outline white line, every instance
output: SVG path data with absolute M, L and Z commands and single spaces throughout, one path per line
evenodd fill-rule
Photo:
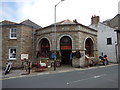
M 67 85 L 75 83 L 86 80 L 92 79 L 94 77 L 90 77 L 90 78 L 83 79 L 74 81 L 68 82 L 67 81 Z
M 103 75 L 94 76 L 94 78 L 98 78 L 106 75 L 107 74 L 101 74 Z
M 79 80 L 68 82 L 67 81 L 67 85 L 75 83 L 82 81 L 83 81 L 95 78 L 99 78 L 106 75 L 107 74 L 101 74 L 103 75 L 94 76 L 92 77 Z

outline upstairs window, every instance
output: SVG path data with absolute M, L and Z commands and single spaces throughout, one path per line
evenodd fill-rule
M 17 39 L 16 35 L 17 33 L 16 32 L 16 28 L 11 28 L 10 31 L 10 39 Z
M 16 48 L 10 48 L 9 51 L 9 59 L 12 60 L 16 60 Z
M 112 45 L 112 38 L 107 38 L 107 45 Z

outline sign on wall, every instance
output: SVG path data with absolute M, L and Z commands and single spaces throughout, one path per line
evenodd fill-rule
M 71 46 L 61 46 L 61 50 L 68 50 L 72 48 Z
M 21 60 L 26 59 L 28 59 L 28 54 L 21 54 Z

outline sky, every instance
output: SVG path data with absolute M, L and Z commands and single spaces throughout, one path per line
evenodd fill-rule
M 50 25 L 54 23 L 54 8 L 57 3 L 61 1 L 62 0 L 0 0 L 0 21 L 7 20 L 19 23 L 23 21 L 28 19 L 43 27 Z M 114 17 L 118 14 L 118 3 L 120 0 L 65 0 L 57 5 L 56 10 L 56 21 L 59 22 L 68 19 L 72 21 L 75 19 L 77 19 L 78 22 L 84 25 L 89 26 L 91 23 L 91 19 L 92 15 L 95 15 L 100 16 L 100 22 L 104 21 L 108 19 L 110 19 Z

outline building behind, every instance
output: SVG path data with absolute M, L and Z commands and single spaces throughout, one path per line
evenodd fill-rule
M 0 30 L 2 34 L 2 48 L 1 53 L 2 51 L 1 55 L 2 53 L 1 61 L 2 59 L 2 67 L 4 68 L 6 65 L 6 61 L 7 63 L 10 59 L 11 62 L 13 62 L 13 67 L 16 68 L 20 68 L 22 63 L 21 60 L 21 54 L 28 54 L 29 57 L 27 58 L 30 60 L 32 60 L 33 46 L 32 47 L 33 43 L 33 32 L 34 32 L 36 28 L 29 24 L 30 25 L 25 24 L 28 22 L 33 22 L 29 20 L 27 20 L 21 23 L 15 23 L 10 21 L 4 20 L 6 21 L 2 21 L 0 24 L 0 26 L 2 29 Z M 33 24 L 34 26 L 34 23 L 30 23 Z
M 2 68 L 2 28 L 0 26 L 0 68 Z
M 120 14 L 117 14 L 115 17 L 106 22 L 105 20 L 103 23 L 106 24 L 111 27 L 114 28 L 117 33 L 117 46 L 115 47 L 118 47 L 118 50 L 116 51 L 117 55 L 118 53 L 117 58 L 120 64 Z M 119 3 L 120 3 L 120 2 L 119 1 Z
M 112 19 L 107 20 L 101 23 L 101 22 L 98 21 L 100 20 L 99 16 L 92 16 L 91 21 L 91 25 L 89 26 L 97 30 L 98 30 L 98 54 L 101 55 L 106 55 L 104 54 L 108 55 L 109 61 L 112 62 L 118 62 L 120 57 L 119 58 L 119 53 L 120 49 L 119 51 L 120 46 L 119 48 L 120 42 L 118 36 L 119 36 L 117 32 L 114 31 L 117 29 L 118 29 L 119 14 L 117 15 Z

